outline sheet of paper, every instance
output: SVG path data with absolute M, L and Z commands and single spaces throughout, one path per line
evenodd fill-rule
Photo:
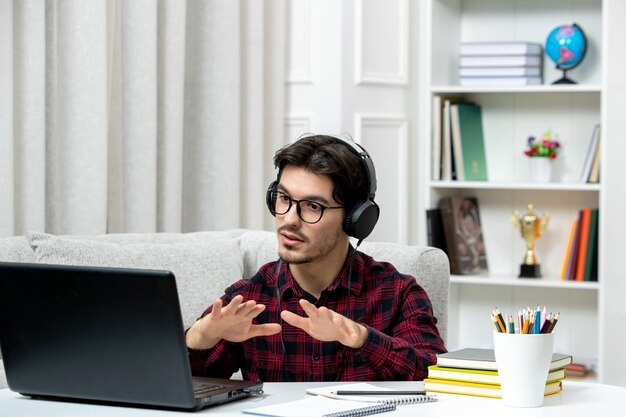
M 241 411 L 246 414 L 276 417 L 320 417 L 324 415 L 357 409 L 371 406 L 374 404 L 355 401 L 348 401 L 332 399 L 324 396 L 312 396 L 305 399 L 293 401 L 285 403 L 259 407 L 243 410 Z

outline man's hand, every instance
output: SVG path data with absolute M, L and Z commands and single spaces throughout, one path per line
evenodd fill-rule
M 364 343 L 367 337 L 367 328 L 323 306 L 318 308 L 306 300 L 301 299 L 300 304 L 308 317 L 301 317 L 296 314 L 285 310 L 281 312 L 281 317 L 284 321 L 293 326 L 302 329 L 312 337 L 321 341 L 337 341 L 348 347 L 355 348 L 360 348 Z
M 227 306 L 223 307 L 221 298 L 215 301 L 211 312 L 195 323 L 187 332 L 186 339 L 187 347 L 195 349 L 208 349 L 213 347 L 222 339 L 233 342 L 241 342 L 253 337 L 274 335 L 282 330 L 279 323 L 271 323 L 256 325 L 251 323 L 266 307 L 262 304 L 258 304 L 253 300 L 243 301 L 243 296 L 237 294 Z

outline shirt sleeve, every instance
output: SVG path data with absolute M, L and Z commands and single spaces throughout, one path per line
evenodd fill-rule
M 188 348 L 188 353 L 192 375 L 204 377 L 229 378 L 240 369 L 241 345 L 223 340 L 220 340 L 213 348 L 207 349 L 196 349 Z M 243 286 L 243 280 L 234 284 L 227 289 L 222 297 L 223 305 L 227 305 L 236 294 L 236 290 Z M 212 309 L 212 304 L 201 315 L 200 319 L 210 313 Z
M 205 350 L 188 348 L 190 365 L 192 371 L 192 375 L 196 376 L 222 378 L 229 378 L 240 368 L 238 356 L 239 348 L 236 344 L 222 340 L 217 345 L 210 349 Z
M 403 300 L 392 313 L 395 318 L 390 334 L 367 326 L 368 336 L 363 346 L 354 353 L 366 359 L 361 366 L 370 367 L 370 371 L 375 372 L 380 380 L 422 380 L 427 377 L 427 367 L 436 363 L 436 355 L 447 351 L 439 334 L 429 298 L 424 290 L 411 278 L 410 285 L 406 286 L 397 294 L 399 300 Z

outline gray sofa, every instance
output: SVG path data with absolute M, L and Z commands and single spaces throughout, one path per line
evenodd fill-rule
M 269 231 L 237 230 L 186 233 L 110 234 L 98 236 L 56 236 L 42 233 L 30 232 L 23 236 L 0 238 L 0 261 L 129 267 L 170 270 L 175 273 L 184 323 L 187 328 L 207 306 L 220 296 L 228 285 L 241 277 L 250 278 L 261 265 L 277 258 L 277 244 L 275 234 Z M 432 302 L 440 333 L 445 341 L 447 324 L 447 310 L 449 283 L 449 268 L 447 256 L 440 250 L 429 247 L 421 247 L 365 241 L 359 249 L 380 261 L 392 262 L 400 272 L 412 275 L 427 292 Z M 3 365 L 0 360 L 0 388 L 6 388 L 6 379 Z

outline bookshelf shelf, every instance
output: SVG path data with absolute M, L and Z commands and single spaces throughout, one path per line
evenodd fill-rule
M 598 192 L 601 188 L 601 184 L 573 183 L 549 183 L 545 184 L 541 183 L 517 182 L 463 181 L 431 181 L 430 187 L 434 189 L 473 189 L 496 190 L 508 190 L 565 191 Z
M 438 85 L 431 88 L 432 94 L 450 94 L 501 93 L 535 93 L 539 94 L 544 93 L 600 93 L 603 88 L 599 85 L 586 85 L 579 84 L 575 85 L 548 85 L 532 86 L 510 87 L 469 87 L 454 85 Z
M 499 276 L 495 275 L 485 276 L 467 276 L 451 275 L 450 282 L 454 284 L 465 285 L 505 286 L 516 287 L 547 288 L 560 290 L 561 289 L 589 290 L 594 291 L 598 290 L 599 286 L 598 282 L 563 281 L 554 279 L 528 279 L 512 278 L 509 276 Z

